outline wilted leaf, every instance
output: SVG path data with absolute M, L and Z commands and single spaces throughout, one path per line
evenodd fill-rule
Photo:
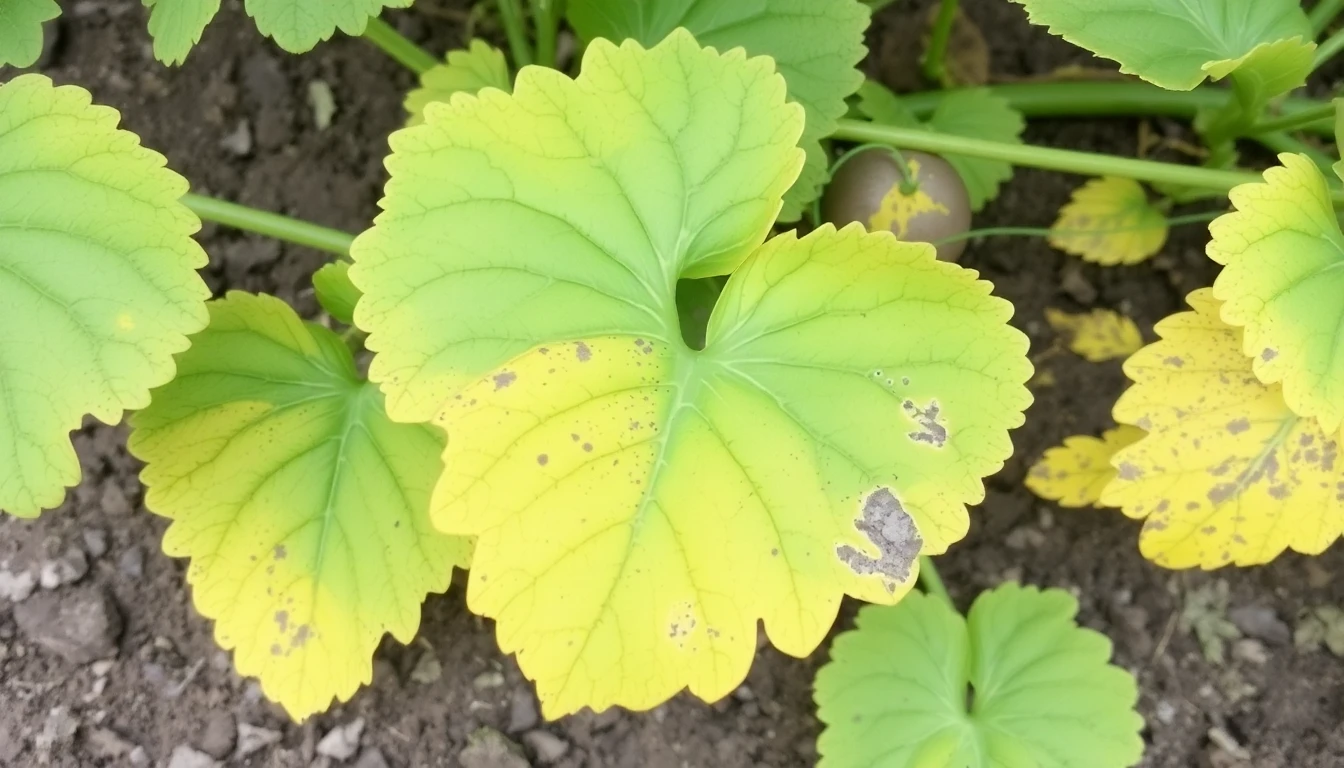
M 58 17 L 61 11 L 55 0 L 3 0 L 0 4 L 0 67 L 8 65 L 23 68 L 33 65 L 40 56 L 44 44 L 43 23 Z
M 208 290 L 195 271 L 207 258 L 191 237 L 200 222 L 180 201 L 188 182 L 165 168 L 163 156 L 142 147 L 134 134 L 116 128 L 119 114 L 111 108 L 90 105 L 90 93 L 74 86 L 55 87 L 44 75 L 22 75 L 0 87 L 0 328 L 0 465 L 0 509 L 25 517 L 61 503 L 66 487 L 79 481 L 81 468 L 68 437 L 88 412 L 104 423 L 119 423 L 125 409 L 147 405 L 150 388 L 173 378 L 173 354 L 188 347 L 187 336 L 205 326 Z
M 1139 440 L 1145 434 L 1136 427 L 1122 425 L 1103 433 L 1101 438 L 1083 435 L 1066 437 L 1062 446 L 1051 447 L 1026 475 L 1025 484 L 1032 492 L 1043 498 L 1056 501 L 1063 507 L 1080 507 L 1098 505 L 1103 489 L 1115 476 L 1115 470 L 1110 461 L 1117 451 Z
M 1213 295 L 1222 301 L 1221 320 L 1244 331 L 1244 353 L 1252 357 L 1251 367 L 1263 383 L 1282 383 L 1283 398 L 1297 415 L 1317 419 L 1325 432 L 1334 433 L 1344 421 L 1344 352 L 1338 343 L 1344 322 L 1344 236 L 1337 221 L 1325 177 L 1306 156 L 1283 153 L 1279 158 L 1283 166 L 1266 170 L 1264 183 L 1244 184 L 1229 194 L 1236 211 L 1222 216 L 1209 226 L 1213 238 L 1206 249 L 1210 258 L 1226 266 L 1214 284 Z
M 1140 539 L 1141 552 L 1162 566 L 1215 568 L 1229 563 L 1244 566 L 1268 562 L 1287 549 L 1317 555 L 1336 540 L 1344 529 L 1344 475 L 1337 463 L 1339 448 L 1336 433 L 1324 433 L 1316 422 L 1296 416 L 1286 405 L 1278 387 L 1261 383 L 1251 371 L 1251 360 L 1241 353 L 1241 333 L 1218 319 L 1218 303 L 1207 288 L 1187 297 L 1194 311 L 1176 314 L 1156 325 L 1161 340 L 1141 350 L 1126 362 L 1125 371 L 1135 382 L 1115 406 L 1115 420 L 1144 429 L 1148 435 L 1116 456 L 1117 477 L 1102 495 L 1104 505 L 1122 507 L 1126 515 L 1146 520 Z
M 1055 248 L 1080 257 L 1087 261 L 1109 266 L 1142 262 L 1159 252 L 1166 241 L 1168 227 L 1163 213 L 1149 203 L 1145 189 L 1135 180 L 1115 177 L 1092 179 L 1075 191 L 1069 203 L 1062 208 L 1058 219 L 1052 227 L 1049 242 Z
M 455 50 L 447 53 L 444 64 L 438 65 L 420 75 L 420 87 L 411 91 L 407 96 L 404 105 L 409 114 L 407 126 L 423 123 L 425 106 L 434 102 L 446 102 L 456 93 L 474 94 L 483 88 L 491 87 L 506 91 L 511 90 L 512 86 L 508 65 L 502 52 L 481 40 L 473 39 L 467 50 Z
M 1077 600 L 1060 589 L 1041 590 L 1009 583 L 978 596 L 966 621 L 939 598 L 913 593 L 897 606 L 870 606 L 860 610 L 856 629 L 836 637 L 831 650 L 831 661 L 819 670 L 814 688 L 819 717 L 825 728 L 818 740 L 819 768 L 867 768 L 871 766 L 927 766 L 931 768 L 1000 768 L 1004 766 L 1076 766 L 1090 768 L 1120 768 L 1135 765 L 1143 754 L 1142 718 L 1133 710 L 1138 697 L 1137 683 L 1127 671 L 1108 663 L 1112 646 L 1104 635 L 1076 625 Z
M 806 162 L 793 186 L 785 195 L 779 218 L 787 222 L 796 221 L 821 192 L 830 164 L 820 141 L 834 133 L 837 120 L 847 112 L 846 100 L 861 85 L 864 76 L 855 68 L 865 56 L 864 33 L 869 23 L 870 10 L 858 0 L 731 0 L 727 2 L 704 2 L 700 0 L 569 0 L 569 21 L 585 40 L 604 38 L 617 42 L 631 37 L 649 48 L 679 27 L 689 30 L 701 44 L 724 52 L 742 46 L 749 56 L 770 56 L 787 82 L 789 97 L 805 107 L 806 119 L 800 144 L 806 152 Z
M 928 121 L 920 121 L 901 103 L 900 98 L 876 81 L 865 81 L 858 91 L 857 110 L 873 121 L 904 127 L 921 128 L 930 132 L 1014 144 L 1018 144 L 1025 125 L 1023 117 L 1004 100 L 986 89 L 964 89 L 946 92 Z M 943 156 L 958 172 L 970 193 L 972 209 L 977 212 L 998 195 L 1000 184 L 1013 177 L 1012 165 L 1004 162 L 951 154 Z
M 447 469 L 434 495 L 433 518 L 442 530 L 480 537 L 467 598 L 472 609 L 496 620 L 499 643 L 536 682 L 547 715 L 615 705 L 649 709 L 685 687 L 707 700 L 726 695 L 741 682 L 754 655 L 759 621 L 778 648 L 806 655 L 825 637 L 844 594 L 886 603 L 900 599 L 915 578 L 917 552 L 943 550 L 967 530 L 965 502 L 983 497 L 981 479 L 1011 452 L 1006 433 L 1029 401 L 1025 338 L 1006 323 L 1012 309 L 970 271 L 935 260 L 933 248 L 853 227 L 764 240 L 803 160 L 796 143 L 804 116 L 768 59 L 702 49 L 683 31 L 650 50 L 598 40 L 589 45 L 578 80 L 539 67 L 522 70 L 514 96 L 490 89 L 429 110 L 426 124 L 393 134 L 384 212 L 354 244 L 351 277 L 364 292 L 355 316 L 377 354 L 371 368 L 397 420 L 435 420 L 448 432 Z M 733 272 L 712 312 L 703 352 L 682 343 L 675 293 L 678 280 Z
M 1137 326 L 1131 319 L 1112 310 L 1098 309 L 1082 314 L 1071 314 L 1047 307 L 1045 314 L 1047 322 L 1053 329 L 1069 337 L 1069 349 L 1093 363 L 1128 357 L 1143 346 L 1142 336 Z
M 393 424 L 383 412 L 383 397 L 373 385 L 359 378 L 345 343 L 327 329 L 302 322 L 288 305 L 272 297 L 234 293 L 210 305 L 210 325 L 179 358 L 179 378 L 154 392 L 152 405 L 134 416 L 130 450 L 148 465 L 143 472 L 149 510 L 172 520 L 162 543 L 168 555 L 191 558 L 187 576 L 198 611 L 215 622 L 216 642 L 233 652 L 239 673 L 260 678 L 263 690 L 299 721 L 349 697 L 372 677 L 372 654 L 386 632 L 406 644 L 415 637 L 425 593 L 447 590 L 453 568 L 468 564 L 469 543 L 433 532 L 427 514 L 431 489 L 438 475 L 442 437 L 426 426 Z

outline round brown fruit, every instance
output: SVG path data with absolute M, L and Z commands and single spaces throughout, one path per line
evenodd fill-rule
M 821 204 L 822 218 L 838 227 L 857 221 L 872 231 L 889 229 L 901 240 L 915 242 L 933 242 L 969 231 L 971 214 L 969 194 L 963 180 L 952 166 L 939 156 L 910 151 L 901 153 L 908 164 L 917 188 L 907 195 L 902 190 L 904 180 L 894 154 L 888 149 L 876 147 L 854 154 L 838 170 L 826 188 Z M 955 263 L 965 249 L 966 239 L 936 245 L 937 258 Z

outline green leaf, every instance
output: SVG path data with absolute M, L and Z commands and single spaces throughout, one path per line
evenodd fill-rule
M 512 86 L 508 65 L 501 51 L 478 39 L 472 39 L 468 50 L 455 50 L 447 53 L 444 64 L 438 65 L 420 75 L 420 87 L 411 91 L 407 96 L 404 105 L 409 114 L 407 125 L 416 125 L 423 122 L 425 106 L 434 102 L 448 102 L 454 93 L 475 93 L 483 88 L 492 87 L 509 92 Z
M 900 599 L 915 577 L 914 554 L 942 550 L 967 531 L 965 504 L 983 498 L 981 477 L 996 470 L 1012 449 L 1006 435 L 1030 400 L 1025 338 L 1006 324 L 1012 310 L 969 270 L 935 260 L 933 248 L 852 227 L 763 241 L 803 159 L 795 144 L 804 118 L 769 59 L 703 49 L 683 30 L 647 52 L 635 42 L 590 44 L 577 81 L 547 68 L 523 68 L 512 96 L 491 88 L 431 110 L 427 124 L 393 134 L 384 212 L 354 244 L 351 278 L 364 292 L 355 316 L 376 354 L 371 370 L 398 421 L 435 420 L 450 437 L 431 515 L 442 531 L 480 537 L 467 598 L 473 610 L 496 620 L 500 644 L 537 683 L 544 709 L 552 717 L 586 706 L 649 709 L 686 687 L 706 700 L 726 695 L 741 682 L 755 653 L 758 620 L 779 648 L 805 655 L 825 636 L 844 594 L 886 603 Z M 709 319 L 706 348 L 695 353 L 682 342 L 675 295 L 677 280 L 733 272 Z
M 210 305 L 210 325 L 179 358 L 180 376 L 154 393 L 152 405 L 132 417 L 131 452 L 148 463 L 142 474 L 150 510 L 173 521 L 164 535 L 163 549 L 172 556 L 192 558 L 186 575 L 199 613 L 216 621 L 215 638 L 223 648 L 232 650 L 239 673 L 260 678 L 264 692 L 300 720 L 350 696 L 371 678 L 373 652 L 386 632 L 407 644 L 416 634 L 424 594 L 448 589 L 452 568 L 468 564 L 469 543 L 433 532 L 426 512 L 444 440 L 429 427 L 391 423 L 384 412 L 381 393 L 357 374 L 349 350 L 333 332 L 301 321 L 289 306 L 272 297 L 235 293 Z
M 1102 57 L 1120 62 L 1122 72 L 1133 74 L 1168 90 L 1190 90 L 1210 76 L 1217 80 L 1231 73 L 1241 87 L 1257 90 L 1267 99 L 1304 83 L 1315 47 L 1310 23 L 1297 0 L 1200 0 L 1013 0 L 1025 7 L 1033 23 L 1049 26 L 1051 32 Z
M 3 0 L 0 4 L 0 67 L 10 65 L 20 68 L 29 67 L 37 61 L 43 48 L 43 22 L 57 18 L 60 14 L 60 6 L 53 0 Z
M 1344 356 L 1337 343 L 1344 326 L 1344 238 L 1335 215 L 1326 179 L 1310 159 L 1302 155 L 1280 154 L 1281 166 L 1266 170 L 1264 183 L 1245 184 L 1232 190 L 1230 197 L 1235 210 L 1210 223 L 1212 239 L 1206 250 L 1211 259 L 1226 266 L 1214 284 L 1214 296 L 1223 302 L 1221 320 L 1244 331 L 1243 351 L 1253 358 L 1254 374 L 1265 384 L 1282 382 L 1285 401 L 1298 415 L 1317 419 L 1328 434 L 1344 425 Z
M 895 607 L 869 606 L 858 613 L 857 628 L 834 639 L 830 661 L 816 676 L 815 697 L 825 729 L 819 738 L 820 768 L 884 766 L 928 766 L 932 768 L 1000 768 L 1004 766 L 1076 768 L 1119 768 L 1136 764 L 1143 754 L 1142 720 L 1133 708 L 1139 694 L 1134 678 L 1126 671 L 1108 663 L 1112 646 L 1103 634 L 1076 625 L 1077 601 L 1062 589 L 1039 590 L 1010 583 L 978 596 L 966 621 L 942 600 L 915 592 Z
M 1344 98 L 1337 98 L 1332 101 L 1335 109 L 1335 128 L 1336 154 L 1344 155 Z M 1338 178 L 1344 181 L 1344 160 L 1332 164 L 1332 169 Z
M 807 161 L 795 185 L 785 196 L 780 221 L 795 222 L 820 193 L 827 179 L 829 160 L 820 142 L 834 132 L 837 120 L 847 112 L 846 100 L 864 81 L 856 66 L 865 57 L 864 33 L 869 23 L 870 9 L 856 0 L 569 0 L 569 21 L 584 40 L 603 38 L 618 42 L 630 37 L 650 47 L 680 26 L 689 30 L 702 45 L 725 51 L 742 46 L 750 56 L 771 56 L 788 84 L 789 97 L 806 108 L 806 122 L 800 144 L 807 153 Z
M 72 86 L 54 87 L 48 77 L 24 74 L 0 87 L 0 326 L 6 330 L 0 340 L 0 509 L 25 517 L 61 503 L 65 487 L 79 481 L 80 468 L 68 436 L 87 412 L 105 423 L 119 423 L 125 409 L 143 407 L 149 400 L 149 389 L 173 378 L 173 354 L 188 347 L 187 336 L 205 326 L 207 288 L 194 270 L 206 264 L 206 256 L 191 238 L 200 222 L 180 201 L 188 182 L 164 168 L 164 157 L 141 146 L 135 134 L 117 129 L 118 112 L 92 103 L 88 91 Z
M 869 80 L 858 91 L 858 111 L 870 120 L 902 127 L 920 128 L 930 132 L 1020 145 L 1025 122 L 1021 114 L 1012 108 L 1007 101 L 992 94 L 988 89 L 976 88 L 947 91 L 928 121 L 921 121 L 910 112 L 896 95 L 879 83 Z M 978 211 L 998 196 L 1000 184 L 1012 178 L 1013 168 L 1006 162 L 980 159 L 962 155 L 948 154 L 943 157 L 958 171 L 970 194 L 972 210 Z
M 343 261 L 337 261 L 325 265 L 314 274 L 312 279 L 317 299 L 324 310 L 336 320 L 347 325 L 353 325 L 354 312 L 361 294 L 348 277 L 350 263 Z
M 151 9 L 148 29 L 152 39 L 155 58 L 164 64 L 171 65 L 184 63 L 192 47 L 200 40 L 204 30 L 219 10 L 220 0 L 142 0 L 144 5 Z

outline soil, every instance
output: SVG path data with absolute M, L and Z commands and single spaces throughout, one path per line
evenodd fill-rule
M 649 714 L 614 711 L 534 724 L 536 702 L 512 660 L 498 653 L 490 623 L 467 613 L 459 585 L 426 601 L 421 637 L 408 647 L 387 641 L 377 655 L 374 683 L 349 703 L 297 726 L 236 675 L 188 598 L 183 565 L 157 551 L 165 523 L 142 509 L 136 462 L 124 451 L 124 428 L 90 425 L 75 436 L 86 477 L 63 506 L 33 522 L 0 516 L 0 565 L 16 568 L 80 547 L 100 552 L 82 583 L 51 594 L 106 589 L 125 624 L 111 665 L 73 665 L 33 644 L 16 624 L 14 607 L 0 599 L 0 766 L 167 765 L 175 748 L 229 737 L 235 721 L 278 731 L 280 742 L 228 765 L 309 766 L 317 743 L 330 729 L 363 719 L 364 767 L 377 766 L 375 748 L 393 768 L 459 765 L 469 734 L 486 724 L 530 745 L 530 760 L 568 745 L 553 765 L 667 767 L 812 766 L 818 729 L 809 688 L 826 646 L 802 660 L 762 648 L 744 688 L 712 706 L 683 695 Z M 1162 571 L 1136 552 L 1137 524 L 1112 511 L 1064 511 L 1029 494 L 1021 483 L 1029 463 L 1067 434 L 1100 432 L 1125 381 L 1118 363 L 1090 364 L 1061 351 L 1043 319 L 1044 308 L 1112 307 L 1136 319 L 1150 339 L 1152 323 L 1182 307 L 1183 294 L 1211 282 L 1216 268 L 1202 253 L 1205 235 L 1192 226 L 1175 233 L 1159 257 L 1139 267 L 1100 269 L 1059 254 L 1037 239 L 990 239 L 973 243 L 960 263 L 981 271 L 1018 308 L 1014 322 L 1032 337 L 1034 360 L 1055 382 L 1039 386 L 1026 426 L 1013 433 L 1017 456 L 988 481 L 987 501 L 972 512 L 972 533 L 938 562 L 953 595 L 963 607 L 981 590 L 1009 579 L 1073 590 L 1081 601 L 1080 622 L 1111 636 L 1117 661 L 1138 675 L 1148 750 L 1143 765 L 1307 768 L 1344 765 L 1344 662 L 1324 651 L 1300 651 L 1282 636 L 1306 607 L 1344 603 L 1344 548 L 1315 559 L 1286 554 L 1267 567 L 1211 573 Z M 46 72 L 59 82 L 80 84 L 123 112 L 124 122 L 202 192 L 352 231 L 361 230 L 376 212 L 386 137 L 403 119 L 400 100 L 413 78 L 365 42 L 339 36 L 306 55 L 289 57 L 258 36 L 236 0 L 229 0 L 183 68 L 167 70 L 152 59 L 141 4 L 132 0 L 60 0 L 66 12 Z M 265 290 L 292 301 L 307 315 L 317 312 L 307 278 L 324 256 L 208 224 L 200 237 L 213 260 L 206 276 L 213 289 Z M 1090 57 L 1026 24 L 1019 6 L 999 0 L 965 0 L 965 11 L 989 39 L 991 70 L 997 79 L 1041 75 L 1067 65 L 1098 66 Z M 1260 646 L 1213 665 L 1177 619 L 1188 593 L 1220 579 L 1228 584 L 1230 609 L 1259 609 Z M 1080 179 L 1022 168 L 976 225 L 1047 225 Z M 903 86 L 931 0 L 894 4 L 876 19 L 869 71 Z M 1136 120 L 1034 121 L 1025 138 L 1038 144 L 1133 155 L 1141 127 Z M 459 4 L 421 0 L 413 10 L 392 15 L 404 32 L 435 51 L 463 44 Z M 307 93 L 317 80 L 329 84 L 338 107 L 330 127 L 319 129 Z M 847 603 L 836 631 L 849 625 L 857 606 Z M 424 675 L 431 652 L 440 664 L 441 676 Z M 1181 135 L 1181 127 L 1161 122 L 1157 131 Z

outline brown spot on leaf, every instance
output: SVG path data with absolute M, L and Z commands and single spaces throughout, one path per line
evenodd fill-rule
M 288 630 L 289 617 L 287 611 L 281 610 L 275 614 L 274 619 L 277 625 L 279 632 L 284 635 Z
M 1250 423 L 1248 418 L 1243 417 L 1229 422 L 1226 426 L 1227 431 L 1231 434 L 1240 434 L 1250 429 Z
M 273 550 L 273 556 L 275 560 L 284 560 L 287 556 L 287 548 L 282 544 L 275 546 Z
M 579 341 L 581 342 L 576 342 L 575 350 L 577 360 L 582 363 L 590 360 L 592 356 L 591 350 L 585 342 Z
M 1143 475 L 1143 470 L 1136 465 L 1129 462 L 1122 462 L 1117 469 L 1117 475 L 1121 480 L 1132 481 L 1138 479 Z
M 1260 355 L 1262 361 L 1268 362 L 1274 359 L 1278 356 L 1277 350 L 1270 348 L 1265 348 Z
M 538 454 L 536 458 L 538 465 L 543 466 L 547 465 L 549 459 L 548 455 L 543 453 L 544 454 Z
M 593 452 L 593 444 L 586 442 L 582 445 L 582 449 L 586 452 Z
M 1163 363 L 1171 367 L 1180 368 L 1184 366 L 1184 361 L 1182 357 L 1178 356 L 1171 356 L 1164 358 Z
M 495 390 L 499 390 L 510 386 L 517 378 L 516 373 L 509 371 L 505 371 L 493 376 Z
M 889 592 L 894 592 L 896 582 L 903 582 L 909 578 L 911 568 L 922 548 L 922 540 L 913 520 L 889 488 L 881 487 L 870 494 L 864 502 L 860 516 L 854 523 L 855 528 L 862 532 L 877 549 L 879 554 L 876 559 L 848 544 L 838 546 L 836 550 L 837 557 L 858 575 L 882 574 L 892 580 L 886 585 Z
M 305 646 L 307 642 L 311 637 L 312 633 L 308 625 L 302 625 L 297 630 L 291 642 L 291 648 L 301 648 Z

